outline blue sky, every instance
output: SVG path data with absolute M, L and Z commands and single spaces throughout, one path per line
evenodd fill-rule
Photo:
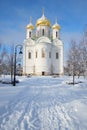
M 35 25 L 37 19 L 41 17 L 42 15 L 42 8 L 44 7 L 45 16 L 50 20 L 52 25 L 55 23 L 55 17 L 59 18 L 58 19 L 58 23 L 60 24 L 61 28 L 61 34 L 60 36 L 63 41 L 65 50 L 67 49 L 69 44 L 70 40 L 74 39 L 79 40 L 83 34 L 85 27 L 87 23 L 87 0 L 0 0 L 0 42 L 2 43 L 11 44 L 15 43 L 13 44 L 23 43 L 26 33 L 26 26 L 29 22 L 30 15 L 32 18 L 32 23 Z

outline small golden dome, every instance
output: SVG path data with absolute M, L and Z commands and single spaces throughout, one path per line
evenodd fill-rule
M 30 16 L 30 23 L 25 27 L 28 29 L 34 30 L 34 27 L 32 23 L 32 18 Z
M 57 22 L 57 18 L 56 16 L 55 23 L 52 27 L 54 29 L 60 30 L 61 28 L 59 24 Z
M 37 26 L 49 26 L 50 28 L 50 22 L 44 15 L 44 13 L 41 18 L 37 20 L 36 25 Z
M 31 23 L 27 25 L 26 28 L 29 29 L 34 30 L 34 27 Z
M 53 29 L 57 29 L 60 30 L 61 29 L 60 25 L 56 23 L 56 25 L 55 23 L 52 27 Z

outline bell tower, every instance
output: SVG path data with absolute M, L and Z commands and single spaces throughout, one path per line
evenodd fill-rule
M 60 37 L 60 26 L 57 22 L 57 18 L 56 21 L 54 25 L 52 26 L 53 32 L 53 39 L 59 39 Z
M 32 18 L 30 16 L 30 22 L 27 26 L 26 28 L 27 30 L 26 39 L 31 38 L 33 38 L 33 33 L 34 27 L 32 23 Z

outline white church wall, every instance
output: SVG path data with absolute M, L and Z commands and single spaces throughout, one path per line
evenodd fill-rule
M 27 74 L 31 74 L 32 73 L 33 75 L 34 71 L 34 65 L 35 67 L 34 61 L 35 57 L 34 59 L 34 47 L 33 46 L 29 47 L 31 46 L 25 46 L 25 55 L 24 60 L 25 58 L 24 67 L 25 65 L 24 69 L 25 67 L 24 73 Z M 29 53 L 31 53 L 31 57 L 29 59 Z
M 24 56 L 25 62 L 23 63 L 25 67 L 24 66 L 23 72 L 27 74 L 29 74 L 42 75 L 44 72 L 44 75 L 55 74 L 63 74 L 63 46 L 59 45 L 59 47 L 57 44 L 57 46 L 51 43 L 44 43 L 46 42 L 42 43 L 40 40 L 41 43 L 34 44 L 36 45 L 34 46 L 30 46 L 32 45 L 25 46 L 25 58 Z M 45 57 L 42 57 L 42 51 L 46 52 L 45 53 Z M 28 54 L 29 56 L 29 51 L 31 54 L 31 59 L 29 59 Z M 56 53 L 58 53 L 58 59 L 56 59 Z M 51 57 L 49 57 L 49 53 L 51 53 Z M 36 51 L 37 53 L 37 58 L 36 55 Z
M 52 51 L 52 70 L 53 74 L 58 74 L 59 70 L 59 59 L 60 58 L 56 59 L 56 53 L 60 54 L 59 53 L 59 51 L 56 46 L 53 46 Z
M 61 56 L 59 64 L 60 66 L 60 74 L 63 75 L 64 74 L 63 65 L 63 46 L 61 46 L 60 51 L 60 58 Z
M 52 57 L 53 55 L 52 60 L 52 70 L 53 74 L 60 74 L 58 75 L 63 74 L 63 49 L 62 48 L 64 47 L 60 46 L 56 45 L 58 46 L 53 46 L 52 51 Z M 56 53 L 58 53 L 58 58 L 56 58 Z
M 44 72 L 44 74 L 50 74 L 50 68 L 51 68 L 51 58 L 48 57 L 49 52 L 51 48 L 51 44 L 48 43 L 47 45 L 46 43 L 37 44 L 37 45 L 35 49 L 37 50 L 38 49 L 38 57 L 35 59 L 35 73 L 38 74 L 42 75 L 43 72 Z M 44 51 L 45 56 L 44 57 L 42 57 L 42 51 Z M 38 48 L 39 48 L 39 49 Z

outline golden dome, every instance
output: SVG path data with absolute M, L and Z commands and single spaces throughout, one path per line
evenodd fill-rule
M 28 29 L 34 30 L 34 27 L 32 23 L 32 18 L 30 16 L 30 23 L 25 27 Z
M 57 24 L 55 24 L 51 27 L 54 29 L 58 29 L 59 31 L 61 27 Z
M 49 26 L 50 28 L 50 22 L 44 15 L 44 13 L 41 18 L 37 20 L 36 25 L 37 26 Z
M 29 29 L 34 30 L 34 27 L 31 23 L 27 25 L 26 28 Z
M 57 20 L 56 18 L 56 23 L 51 27 L 54 29 L 60 30 L 61 28 L 59 24 L 58 25 Z

